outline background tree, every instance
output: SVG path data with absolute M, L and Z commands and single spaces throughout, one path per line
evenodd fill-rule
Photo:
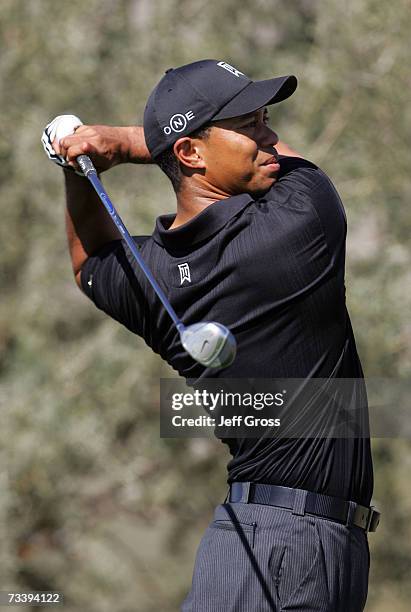
M 408 0 L 331 0 L 327 2 L 258 0 L 249 5 L 230 0 L 213 3 L 200 0 L 95 0 L 58 3 L 48 0 L 3 0 L 0 4 L 0 108 L 0 190 L 2 217 L 0 228 L 0 398 L 2 421 L 0 432 L 0 588 L 57 589 L 65 593 L 67 611 L 176 611 L 189 586 L 195 550 L 213 509 L 225 494 L 224 471 L 229 454 L 217 440 L 163 440 L 158 435 L 159 377 L 175 375 L 141 341 L 94 309 L 74 285 L 65 240 L 61 173 L 48 162 L 40 146 L 41 129 L 55 114 L 76 113 L 87 123 L 141 124 L 145 99 L 166 68 L 205 57 L 224 58 L 257 79 L 290 72 L 299 76 L 299 90 L 287 103 L 272 108 L 272 124 L 284 140 L 328 171 L 344 199 L 348 218 L 347 297 L 366 376 L 408 379 L 411 366 L 410 285 L 410 132 L 408 55 L 411 14 Z M 384 514 L 380 531 L 371 537 L 372 561 L 369 602 L 370 612 L 409 610 L 411 595 L 409 572 L 411 558 L 409 470 L 411 466 L 410 442 L 405 439 L 373 440 L 376 476 L 375 495 Z M 125 221 L 136 234 L 151 233 L 156 215 L 174 210 L 174 197 L 167 180 L 156 167 L 117 167 L 103 178 Z

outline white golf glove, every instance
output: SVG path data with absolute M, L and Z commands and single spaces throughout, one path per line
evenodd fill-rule
M 49 159 L 58 165 L 64 168 L 69 168 L 81 176 L 85 175 L 71 167 L 63 156 L 57 154 L 53 148 L 52 144 L 55 139 L 59 140 L 74 133 L 76 128 L 83 124 L 81 120 L 75 115 L 61 115 L 54 118 L 45 128 L 42 135 L 41 140 L 44 149 Z

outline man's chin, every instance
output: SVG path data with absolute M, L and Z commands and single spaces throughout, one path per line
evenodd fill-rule
M 269 185 L 267 185 L 267 181 L 265 181 L 266 185 L 263 187 L 261 186 L 251 187 L 247 189 L 246 193 L 256 198 L 264 196 L 271 188 L 275 183 L 278 179 L 274 176 L 271 180 Z

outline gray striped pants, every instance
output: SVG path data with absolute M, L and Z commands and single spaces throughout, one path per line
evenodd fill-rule
M 196 557 L 191 590 L 181 608 L 182 612 L 258 612 L 281 611 L 306 612 L 361 612 L 364 608 L 368 591 L 369 552 L 366 532 L 358 527 L 348 527 L 332 521 L 309 515 L 295 514 L 291 511 L 258 504 L 226 503 L 216 508 L 213 520 L 203 536 Z

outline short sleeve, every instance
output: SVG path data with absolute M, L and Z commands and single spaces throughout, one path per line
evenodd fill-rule
M 343 204 L 332 182 L 325 172 L 311 162 L 302 158 L 290 157 L 281 157 L 280 162 L 280 171 L 278 179 L 271 190 L 283 201 L 287 201 L 291 204 L 298 202 L 315 210 L 324 232 L 329 250 L 334 254 L 344 248 L 347 228 L 346 217 Z
M 142 336 L 143 322 L 147 308 L 143 289 L 127 256 L 127 248 L 122 241 L 117 240 L 107 244 L 87 259 L 81 268 L 81 282 L 82 290 L 97 307 L 135 333 Z M 139 238 L 134 238 L 135 242 L 139 245 Z
M 322 180 L 323 174 L 317 165 L 305 159 L 297 157 L 280 157 L 279 160 L 280 166 L 280 170 L 277 183 L 295 189 L 297 188 L 304 189 L 304 186 L 311 187 L 314 183 Z

